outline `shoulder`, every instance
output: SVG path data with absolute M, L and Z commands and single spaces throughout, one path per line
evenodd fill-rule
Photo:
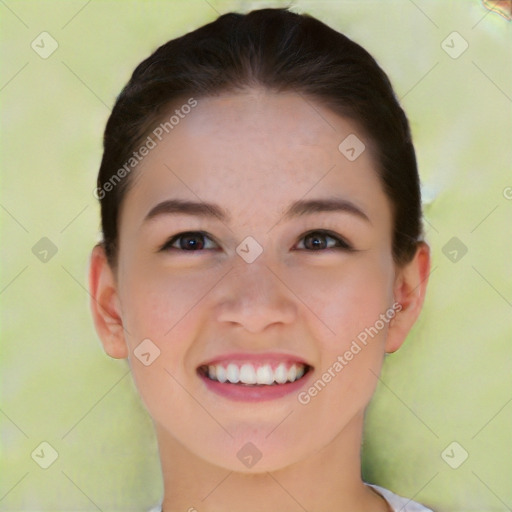
M 432 510 L 408 498 L 403 497 L 393 493 L 389 490 L 379 486 L 372 484 L 365 484 L 371 487 L 382 496 L 390 505 L 394 512 L 433 512 Z

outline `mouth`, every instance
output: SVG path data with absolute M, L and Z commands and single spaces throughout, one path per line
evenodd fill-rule
M 282 362 L 276 365 L 270 363 L 262 364 L 246 363 L 240 364 L 234 363 L 224 364 L 226 363 L 203 365 L 198 368 L 198 373 L 204 377 L 216 382 L 245 386 L 270 386 L 283 385 L 297 381 L 303 378 L 311 369 L 310 365 L 299 363 L 288 363 Z
M 295 360 L 278 360 L 274 359 L 270 360 L 235 359 L 231 358 L 216 361 L 201 365 L 197 369 L 197 374 L 203 381 L 207 389 L 227 398 L 242 401 L 255 401 L 268 400 L 282 397 L 299 389 L 304 385 L 307 379 L 312 372 L 313 367 L 301 361 Z

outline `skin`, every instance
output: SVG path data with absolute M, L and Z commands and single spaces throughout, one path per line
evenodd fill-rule
M 393 352 L 401 346 L 419 314 L 424 300 L 430 264 L 429 247 L 421 242 L 412 261 L 399 269 L 392 259 L 392 208 L 380 184 L 369 147 L 352 163 L 337 148 L 350 133 L 366 141 L 355 125 L 319 104 L 298 95 L 251 89 L 200 100 L 194 110 L 138 165 L 136 182 L 126 195 L 121 210 L 117 269 L 110 268 L 100 245 L 93 249 L 90 267 L 91 307 L 97 331 L 108 355 L 129 360 L 133 378 L 156 428 L 164 483 L 164 512 L 185 511 L 195 506 L 199 512 L 261 511 L 266 510 L 323 512 L 390 511 L 384 499 L 361 481 L 360 452 L 364 412 L 375 390 L 385 353 Z M 282 352 L 303 358 L 314 368 L 302 390 L 307 390 L 349 347 L 358 334 L 374 324 L 395 302 L 402 310 L 306 405 L 299 403 L 296 392 L 276 400 L 253 403 L 235 402 L 208 391 L 195 369 L 205 361 L 230 352 Z M 144 217 L 157 203 L 170 198 L 217 203 L 233 217 L 229 221 L 185 215 L 162 215 L 144 223 Z M 282 213 L 294 200 L 335 197 L 347 198 L 367 215 L 368 221 L 348 212 L 321 212 L 286 220 Z M 197 229 L 208 233 L 204 249 L 196 251 L 172 250 L 159 250 L 173 235 Z M 332 248 L 336 241 L 328 236 L 319 240 L 330 248 L 318 250 L 306 249 L 305 233 L 326 228 L 350 243 L 356 251 Z M 150 366 L 144 366 L 132 352 L 147 337 L 162 351 Z M 254 237 L 264 251 L 253 263 L 246 263 L 235 249 L 248 236 Z M 244 466 L 236 454 L 247 442 L 254 443 L 262 457 L 251 469 Z

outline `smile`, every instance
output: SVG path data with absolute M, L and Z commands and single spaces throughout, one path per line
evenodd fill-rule
M 298 358 L 281 354 L 246 354 L 225 355 L 214 360 L 206 361 L 197 368 L 197 374 L 203 382 L 207 390 L 230 400 L 255 402 L 279 399 L 288 395 L 292 396 L 306 385 L 307 380 L 313 372 L 313 367 Z
M 310 366 L 300 363 L 288 363 L 282 362 L 278 364 L 232 363 L 224 363 L 205 365 L 199 367 L 198 372 L 212 381 L 250 386 L 272 386 L 295 382 L 303 377 L 309 370 Z

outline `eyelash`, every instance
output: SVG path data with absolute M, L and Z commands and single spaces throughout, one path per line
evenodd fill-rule
M 309 236 L 315 234 L 323 236 L 335 240 L 337 245 L 333 247 L 328 247 L 324 249 L 299 249 L 309 252 L 324 252 L 328 250 L 339 250 L 347 252 L 353 252 L 357 251 L 348 242 L 338 235 L 327 230 L 318 229 L 320 230 L 311 230 L 304 234 L 299 240 L 300 241 Z M 211 239 L 205 232 L 201 231 L 186 231 L 173 236 L 160 248 L 160 251 L 171 251 L 169 250 L 184 252 L 200 252 L 209 249 L 189 250 L 171 247 L 178 240 L 186 235 L 200 235 Z

